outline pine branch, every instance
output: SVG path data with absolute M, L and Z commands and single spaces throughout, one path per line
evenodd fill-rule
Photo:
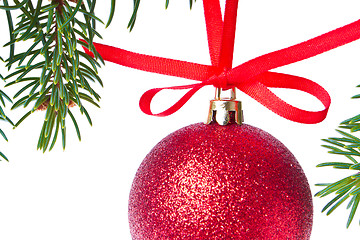
M 342 137 L 334 137 L 322 140 L 328 144 L 322 146 L 328 149 L 331 154 L 343 155 L 348 160 L 345 162 L 330 162 L 319 164 L 317 167 L 331 166 L 336 169 L 343 169 L 351 171 L 350 176 L 339 180 L 331 184 L 317 184 L 317 186 L 324 186 L 325 188 L 314 195 L 321 198 L 331 194 L 335 194 L 335 197 L 323 208 L 322 212 L 326 211 L 329 208 L 327 215 L 331 214 L 335 209 L 349 199 L 347 209 L 351 209 L 346 226 L 348 228 L 353 220 L 359 205 L 360 199 L 360 163 L 357 158 L 360 157 L 360 138 L 354 135 L 354 133 L 360 131 L 360 114 L 343 121 L 338 128 L 344 129 L 345 131 L 338 129 L 337 131 Z M 352 98 L 360 98 L 360 95 L 357 95 Z
M 14 125 L 10 119 L 6 115 L 4 111 L 3 107 L 6 107 L 5 101 L 7 101 L 12 102 L 12 101 L 7 95 L 4 91 L 0 90 L 0 119 L 11 124 L 12 125 Z M 8 22 L 8 27 L 9 31 L 10 41 L 13 41 L 14 37 L 13 32 L 13 25 L 12 18 L 10 10 L 5 9 L 10 7 L 7 0 L 3 0 L 4 4 L 6 15 Z M 9 59 L 12 59 L 14 55 L 14 46 L 12 45 L 10 46 L 9 55 Z M 0 133 L 1 137 L 7 141 L 8 141 L 8 139 L 6 135 L 3 131 L 4 130 L 0 129 Z M 8 159 L 0 150 L 0 162 L 2 158 L 3 159 L 7 161 L 8 161 Z M 4 78 L 0 73 L 0 78 L 4 80 Z M 1 56 L 0 59 L 3 63 L 4 61 L 2 57 Z
M 69 116 L 76 130 L 79 140 L 81 140 L 80 130 L 74 115 L 69 108 L 77 106 L 81 114 L 85 115 L 91 125 L 91 119 L 84 105 L 84 100 L 98 107 L 99 95 L 94 89 L 92 85 L 96 83 L 103 85 L 98 73 L 97 69 L 103 61 L 93 45 L 94 37 L 102 37 L 96 30 L 96 22 L 104 23 L 94 14 L 96 0 L 87 0 L 85 4 L 84 0 L 54 0 L 50 2 L 41 0 L 36 1 L 36 6 L 32 5 L 33 0 L 25 0 L 21 2 L 14 0 L 14 4 L 11 9 L 3 9 L 7 11 L 21 11 L 16 24 L 12 32 L 13 36 L 6 45 L 12 47 L 21 42 L 31 42 L 30 47 L 25 51 L 11 55 L 5 61 L 8 67 L 14 66 L 16 68 L 4 78 L 7 82 L 6 87 L 20 87 L 14 97 L 17 101 L 13 104 L 12 110 L 21 106 L 31 109 L 13 125 L 18 126 L 31 115 L 39 110 L 46 111 L 45 116 L 39 137 L 37 148 L 45 152 L 47 149 L 52 150 L 61 131 L 62 145 L 65 150 L 66 143 L 66 120 Z M 95 54 L 93 59 L 80 51 L 79 45 L 89 49 Z M 108 25 L 111 22 L 115 8 L 115 0 L 112 0 Z M 86 43 L 79 41 L 81 37 Z

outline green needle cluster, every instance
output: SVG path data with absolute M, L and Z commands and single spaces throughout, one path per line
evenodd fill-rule
M 13 66 L 16 68 L 3 78 L 8 83 L 4 86 L 18 86 L 19 89 L 13 98 L 16 102 L 12 105 L 12 110 L 21 106 L 30 109 L 14 124 L 15 128 L 28 117 L 37 110 L 46 110 L 45 117 L 39 138 L 37 148 L 44 151 L 53 149 L 60 131 L 62 138 L 62 147 L 66 147 L 66 120 L 70 119 L 75 127 L 79 140 L 81 140 L 80 130 L 76 120 L 70 108 L 76 106 L 87 119 L 90 125 L 93 123 L 84 105 L 84 100 L 98 107 L 99 95 L 93 88 L 94 83 L 103 85 L 102 81 L 98 75 L 98 68 L 104 63 L 93 44 L 94 37 L 103 38 L 96 30 L 96 22 L 103 23 L 94 13 L 96 0 L 57 0 L 47 1 L 39 0 L 35 1 L 29 0 L 19 1 L 13 0 L 14 4 L 10 5 L 6 0 L 0 8 L 6 11 L 10 33 L 10 41 L 4 45 L 10 47 L 9 58 L 4 61 L 9 69 Z M 15 54 L 15 45 L 20 42 L 27 42 L 29 46 L 25 51 Z M 112 0 L 110 14 L 107 24 L 109 26 L 114 14 L 115 0 Z M 84 53 L 81 47 L 85 47 L 95 54 L 93 58 Z M 11 14 L 16 10 L 18 13 L 14 24 Z
M 346 227 L 349 227 L 354 218 L 356 212 L 360 201 L 360 162 L 358 162 L 360 155 L 360 138 L 356 137 L 353 133 L 360 131 L 360 114 L 342 122 L 339 127 L 344 130 L 337 129 L 337 132 L 342 136 L 338 137 L 332 137 L 327 139 L 323 139 L 327 144 L 322 146 L 329 149 L 329 153 L 345 156 L 346 161 L 342 162 L 328 162 L 320 164 L 316 167 L 323 167 L 330 166 L 337 169 L 349 170 L 349 176 L 330 184 L 317 184 L 317 186 L 325 187 L 314 196 L 320 197 L 324 197 L 335 193 L 335 197 L 324 207 L 322 211 L 327 211 L 327 215 L 331 214 L 336 208 L 348 200 L 347 209 L 351 209 Z M 360 95 L 357 95 L 352 98 L 360 98 Z
M 6 106 L 5 101 L 5 100 L 11 102 L 13 101 L 1 90 L 0 91 L 0 120 L 10 123 L 11 125 L 15 125 L 12 122 L 6 115 L 3 108 L 4 107 Z M 4 140 L 5 139 L 7 142 L 8 140 L 5 134 L 1 128 L 0 129 L 0 134 Z M 0 150 L 0 160 L 3 159 L 5 159 L 7 162 L 8 160 L 8 159 Z M 0 78 L 2 78 L 2 76 L 0 73 Z
M 1 0 L 0 9 L 6 14 L 9 32 L 9 42 L 3 46 L 9 48 L 9 57 L 4 61 L 10 73 L 4 77 L 0 75 L 6 82 L 6 87 L 13 86 L 19 89 L 11 100 L 2 90 L 0 94 L 0 117 L 16 127 L 37 110 L 46 110 L 45 117 L 39 138 L 37 148 L 45 151 L 53 148 L 61 131 L 63 149 L 66 145 L 66 119 L 70 119 L 75 127 L 79 140 L 81 139 L 79 127 L 75 117 L 70 108 L 76 106 L 87 119 L 91 126 L 92 123 L 90 116 L 83 103 L 85 101 L 99 107 L 98 102 L 101 98 L 92 86 L 95 82 L 103 86 L 102 81 L 98 75 L 98 69 L 104 62 L 92 43 L 95 37 L 102 38 L 96 30 L 96 22 L 104 24 L 95 14 L 96 0 Z M 12 110 L 21 106 L 29 109 L 14 125 L 1 108 L 5 105 L 4 99 L 13 102 Z M 141 0 L 133 0 L 134 6 L 133 13 L 128 25 L 129 30 L 133 29 Z M 110 25 L 114 16 L 116 0 L 110 0 L 111 5 L 106 27 Z M 26 43 L 30 46 L 25 51 L 16 53 L 15 45 Z M 83 52 L 81 47 L 85 47 L 93 53 L 94 57 L 90 57 Z M 0 134 L 7 140 L 4 132 L 0 130 Z M 165 9 L 169 4 L 169 0 L 165 0 Z M 191 9 L 194 0 L 189 0 Z M 7 158 L 0 152 L 0 157 Z M 15 70 L 9 70 L 14 66 Z M 12 16 L 16 16 L 15 21 Z

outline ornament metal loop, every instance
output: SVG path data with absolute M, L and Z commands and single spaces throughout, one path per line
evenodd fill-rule
M 234 120 L 237 124 L 241 125 L 243 121 L 243 114 L 241 104 L 241 102 L 236 100 L 236 95 L 235 88 L 231 88 L 230 98 L 221 98 L 222 90 L 221 88 L 216 88 L 216 89 L 215 99 L 210 101 L 210 105 L 209 110 L 207 121 L 204 123 L 209 124 L 215 121 L 220 125 L 227 125 L 232 120 L 232 116 L 234 116 Z

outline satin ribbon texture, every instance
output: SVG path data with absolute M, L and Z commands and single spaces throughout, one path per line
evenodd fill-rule
M 238 66 L 232 67 L 238 0 L 226 0 L 224 19 L 222 17 L 219 0 L 203 0 L 204 9 L 211 65 L 206 65 L 136 53 L 103 44 L 94 43 L 96 49 L 105 60 L 125 66 L 145 71 L 184 78 L 198 81 L 199 82 L 189 85 L 150 89 L 141 96 L 139 104 L 142 111 L 147 114 L 155 116 L 169 116 L 178 110 L 200 89 L 205 86 L 212 85 L 218 88 L 227 89 L 235 87 L 248 95 L 275 113 L 289 120 L 301 123 L 312 124 L 321 122 L 325 119 L 331 102 L 330 96 L 325 89 L 316 83 L 308 79 L 287 74 L 272 72 L 270 70 L 309 58 L 359 39 L 360 35 L 360 20 L 354 22 L 304 42 L 257 57 Z M 285 88 L 303 91 L 317 98 L 323 104 L 324 109 L 320 111 L 306 111 L 290 105 L 275 95 L 269 88 Z M 188 90 L 180 100 L 164 111 L 159 113 L 152 113 L 150 105 L 154 96 L 162 90 L 184 90 Z M 85 49 L 88 54 L 92 55 L 89 50 Z

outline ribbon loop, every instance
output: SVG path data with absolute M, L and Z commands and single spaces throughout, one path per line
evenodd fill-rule
M 266 72 L 255 77 L 252 82 L 248 82 L 238 85 L 239 89 L 275 113 L 287 119 L 295 122 L 311 124 L 318 123 L 325 119 L 332 100 L 326 90 L 316 83 L 308 79 L 296 76 L 273 72 Z M 298 90 L 309 94 L 317 98 L 321 102 L 325 109 L 318 111 L 308 111 L 292 106 L 281 99 L 267 88 L 282 88 Z
M 141 97 L 139 102 L 139 106 L 142 111 L 146 114 L 154 116 L 163 117 L 168 116 L 178 111 L 194 94 L 204 86 L 204 84 L 200 83 L 199 84 L 171 87 L 161 88 L 157 88 L 151 89 L 145 92 Z M 164 111 L 159 113 L 153 113 L 151 110 L 151 103 L 156 94 L 163 90 L 167 90 L 165 89 L 172 90 L 180 90 L 189 89 L 184 96 L 180 98 L 177 102 L 170 107 Z

